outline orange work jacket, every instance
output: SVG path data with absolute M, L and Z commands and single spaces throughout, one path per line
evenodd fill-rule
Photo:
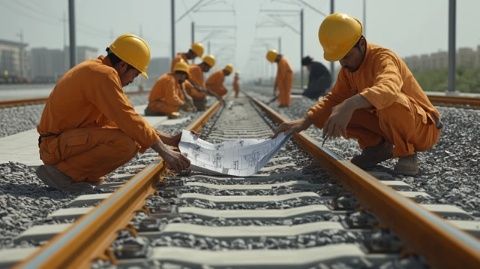
M 223 84 L 225 79 L 225 76 L 223 70 L 218 70 L 209 76 L 206 82 L 206 87 L 210 90 L 216 93 L 221 96 L 223 96 L 227 94 L 227 90 Z
M 437 109 L 433 106 L 424 92 L 403 60 L 390 50 L 373 44 L 368 44 L 366 54 L 364 59 L 358 70 L 353 73 L 344 68 L 341 68 L 336 82 L 331 91 L 316 104 L 309 109 L 307 115 L 317 127 L 322 128 L 325 122 L 329 116 L 333 107 L 356 94 L 360 94 L 370 102 L 375 110 L 381 110 L 397 102 L 410 110 L 409 101 L 413 104 L 414 108 L 421 118 L 423 123 L 427 124 L 427 118 L 429 118 L 434 122 L 440 117 Z M 397 120 L 403 120 L 399 116 Z
M 58 82 L 48 98 L 37 129 L 39 135 L 58 135 L 67 130 L 96 127 L 103 128 L 118 128 L 139 144 L 145 150 L 152 146 L 159 138 L 154 128 L 139 115 L 135 111 L 131 103 L 123 90 L 118 73 L 113 67 L 109 59 L 100 55 L 96 60 L 88 60 L 76 66 L 67 72 Z
M 185 98 L 181 89 L 181 86 L 176 79 L 173 73 L 166 73 L 161 76 L 154 85 L 150 92 L 149 99 L 149 104 L 148 106 L 153 112 L 166 113 L 178 112 L 180 107 L 184 104 Z
M 189 80 L 184 82 L 185 89 L 187 93 L 187 94 L 191 96 L 193 100 L 200 101 L 198 100 L 203 100 L 206 98 L 206 94 L 200 91 L 193 87 L 193 85 L 188 81 L 190 81 L 203 88 L 206 88 L 204 79 L 204 75 L 202 70 L 200 66 L 196 65 L 190 65 L 189 69 L 189 73 L 190 75 Z

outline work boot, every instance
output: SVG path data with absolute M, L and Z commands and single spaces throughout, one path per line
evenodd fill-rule
M 181 116 L 179 112 L 173 112 L 169 114 L 168 115 L 168 119 L 176 119 L 180 117 Z
M 353 157 L 351 160 L 352 163 L 365 170 L 373 167 L 377 164 L 393 157 L 392 150 L 393 152 L 393 145 L 387 141 L 384 141 L 379 144 L 375 146 L 367 147 L 363 150 L 361 154 Z
M 80 182 L 76 183 L 72 181 L 72 178 L 66 175 L 59 170 L 55 166 L 49 165 L 42 165 L 37 168 L 36 173 L 39 178 L 47 185 L 56 189 L 61 190 L 67 192 L 88 192 L 93 190 L 94 186 L 86 182 Z
M 416 153 L 408 156 L 400 157 L 398 161 L 394 168 L 394 173 L 399 174 L 410 176 L 414 176 L 418 174 L 419 172 L 419 167 L 417 158 L 417 154 Z

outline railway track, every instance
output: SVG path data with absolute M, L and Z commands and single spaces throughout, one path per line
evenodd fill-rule
M 187 268 L 205 265 L 217 268 L 254 267 L 259 268 L 327 268 L 343 265 L 351 268 L 376 267 L 389 264 L 412 268 L 421 268 L 427 265 L 440 268 L 474 268 L 480 265 L 480 242 L 468 233 L 478 236 L 478 226 L 467 213 L 453 206 L 425 204 L 419 206 L 416 202 L 428 201 L 428 194 L 414 191 L 408 184 L 395 180 L 380 180 L 318 146 L 318 142 L 302 133 L 295 137 L 297 144 L 291 142 L 258 174 L 251 177 L 237 178 L 195 174 L 179 176 L 167 174 L 162 162 L 155 163 L 153 154 L 144 154 L 143 158 L 151 159 L 152 163 L 130 179 L 119 176 L 118 181 L 104 187 L 116 192 L 81 196 L 71 202 L 71 207 L 53 213 L 51 217 L 60 223 L 45 233 L 46 227 L 33 227 L 16 240 L 36 244 L 54 237 L 41 248 L 29 249 L 31 255 L 16 266 L 20 268 L 67 268 L 104 267 L 114 264 L 120 267 L 136 266 L 159 267 L 177 266 Z M 271 133 L 270 125 L 284 121 L 282 117 L 264 105 L 242 98 L 228 104 L 221 112 L 218 105 L 213 106 L 188 129 L 201 131 L 204 138 L 214 142 L 242 137 L 267 138 Z M 311 156 L 320 161 L 322 168 L 308 166 Z M 78 219 L 73 225 L 71 219 Z

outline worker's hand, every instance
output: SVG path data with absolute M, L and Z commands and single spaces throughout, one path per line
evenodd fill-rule
M 216 96 L 218 101 L 219 101 L 222 106 L 225 106 L 225 102 L 222 96 L 218 95 Z
M 301 118 L 303 119 L 298 119 L 293 121 L 282 123 L 282 124 L 278 126 L 276 130 L 274 130 L 274 133 L 272 137 L 273 138 L 277 137 L 280 133 L 284 132 L 288 135 L 292 133 L 295 133 L 300 132 L 306 129 L 312 124 L 310 120 L 307 118 Z
M 170 146 L 177 147 L 178 147 L 179 141 L 180 143 L 182 133 L 180 132 L 174 135 L 170 135 L 164 134 L 163 135 L 161 138 L 163 143 L 164 143 Z
M 351 119 L 352 115 L 354 111 L 351 106 L 346 105 L 346 103 L 341 103 L 333 108 L 330 116 L 325 123 L 323 129 L 323 138 L 338 137 L 342 136 L 346 138 L 347 132 L 347 126 Z
M 172 169 L 176 172 L 180 172 L 185 170 L 189 168 L 190 166 L 190 162 L 187 157 L 186 157 L 179 152 L 167 148 L 165 151 L 159 153 L 160 155 L 166 163 L 168 168 Z

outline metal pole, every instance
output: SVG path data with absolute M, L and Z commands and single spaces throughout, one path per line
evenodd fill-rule
M 191 42 L 192 44 L 195 43 L 195 24 L 192 20 L 191 25 Z
M 456 70 L 456 0 L 449 0 L 449 29 L 448 52 L 449 57 L 448 66 L 448 93 L 453 93 L 455 90 L 455 86 L 456 80 L 455 82 Z
M 208 41 L 208 54 L 211 54 L 211 43 L 212 42 Z
M 366 36 L 366 28 L 367 30 L 366 21 L 366 0 L 363 0 L 363 35 Z
M 75 14 L 75 0 L 69 0 L 69 5 L 68 3 L 69 11 L 69 50 L 70 68 L 74 67 L 76 63 L 76 35 Z
M 305 10 L 301 9 L 300 14 L 300 61 L 304 56 L 304 11 Z M 301 86 L 301 90 L 303 90 L 304 86 L 304 80 L 303 75 L 304 71 L 302 66 L 301 65 L 300 74 Z
M 330 69 L 332 78 L 332 82 L 335 81 L 335 69 L 334 62 L 330 62 Z M 335 12 L 334 1 L 335 0 L 330 0 L 330 14 L 334 13 Z
M 278 37 L 278 50 L 281 55 L 282 52 L 282 42 L 281 37 Z
M 172 60 L 174 59 L 176 50 L 175 49 L 175 1 L 173 0 L 171 0 L 171 56 Z

